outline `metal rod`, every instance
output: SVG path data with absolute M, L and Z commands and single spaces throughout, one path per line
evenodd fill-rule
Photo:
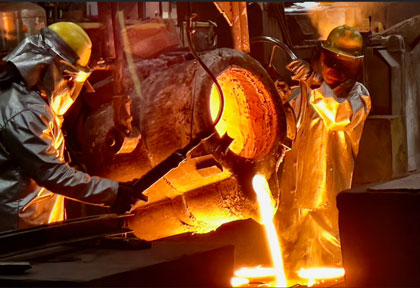
M 253 41 L 264 42 L 270 43 L 273 44 L 273 43 L 277 45 L 283 49 L 288 55 L 292 61 L 298 59 L 296 55 L 293 52 L 287 45 L 280 41 L 275 38 L 267 36 L 259 36 L 253 38 Z
M 128 217 L 132 217 L 132 214 L 118 215 L 114 214 L 106 215 L 94 216 L 65 221 L 64 222 L 45 225 L 31 228 L 8 231 L 0 233 L 0 259 L 27 252 L 61 245 L 84 240 L 102 237 L 108 235 L 112 235 L 130 232 L 130 230 L 124 227 L 124 220 Z

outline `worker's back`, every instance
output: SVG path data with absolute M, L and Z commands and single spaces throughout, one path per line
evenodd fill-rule
M 14 81 L 10 81 L 9 84 L 3 82 L 0 94 L 0 216 L 2 220 L 0 223 L 0 231 L 22 228 L 27 226 L 19 220 L 19 211 L 24 207 L 38 195 L 42 188 L 38 186 L 32 178 L 28 176 L 21 164 L 14 156 L 20 148 L 13 143 L 17 142 L 14 138 L 19 136 L 18 131 L 30 121 L 36 117 L 35 113 L 44 115 L 44 121 L 52 121 L 46 109 L 49 109 L 46 103 L 38 93 L 34 91 L 28 91 L 22 82 Z M 19 139 L 23 142 L 30 142 L 30 138 L 26 139 Z M 15 151 L 9 151 L 12 145 Z M 43 133 L 43 131 L 38 132 Z

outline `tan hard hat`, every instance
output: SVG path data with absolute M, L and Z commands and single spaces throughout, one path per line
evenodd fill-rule
M 350 27 L 346 25 L 342 25 L 335 28 L 331 31 L 326 41 L 321 44 L 323 48 L 328 50 L 332 52 L 342 54 L 347 56 L 358 57 L 362 56 L 363 52 L 363 40 L 362 36 L 358 30 Z

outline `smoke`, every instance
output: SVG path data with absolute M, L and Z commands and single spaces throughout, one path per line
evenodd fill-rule
M 367 32 L 371 31 L 373 33 L 381 32 L 384 28 L 384 24 L 386 19 L 386 10 L 390 3 L 372 2 L 328 2 L 326 3 L 321 3 L 312 9 L 309 15 L 313 26 L 315 27 L 320 35 L 320 40 L 325 40 L 332 29 L 338 26 L 346 24 L 351 27 L 357 28 L 361 32 Z

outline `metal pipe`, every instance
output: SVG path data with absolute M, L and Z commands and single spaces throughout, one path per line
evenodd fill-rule
M 251 39 L 255 42 L 264 42 L 272 44 L 274 43 L 275 44 L 282 48 L 287 54 L 290 57 L 291 61 L 297 60 L 298 59 L 296 55 L 294 53 L 287 45 L 275 38 L 267 36 L 258 36 Z

